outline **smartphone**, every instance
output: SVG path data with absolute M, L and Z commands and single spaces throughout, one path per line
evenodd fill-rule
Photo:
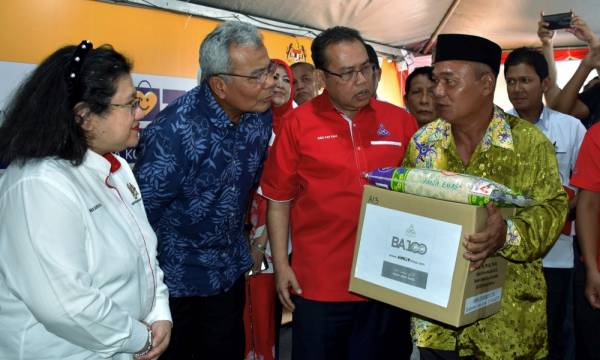
M 569 28 L 571 25 L 572 16 L 572 12 L 568 12 L 564 13 L 561 13 L 545 15 L 542 17 L 544 22 L 548 23 L 547 29 L 553 30 Z

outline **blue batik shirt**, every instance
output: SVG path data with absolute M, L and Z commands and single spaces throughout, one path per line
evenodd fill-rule
M 233 124 L 213 96 L 205 80 L 201 85 L 191 90 L 159 113 L 156 118 L 141 134 L 135 171 L 149 220 L 158 237 L 158 257 L 170 295 L 174 297 L 214 295 L 228 290 L 239 277 L 251 267 L 252 262 L 248 244 L 244 235 L 245 214 L 248 208 L 250 192 L 259 179 L 271 132 L 271 110 L 261 113 L 244 113 L 238 125 Z

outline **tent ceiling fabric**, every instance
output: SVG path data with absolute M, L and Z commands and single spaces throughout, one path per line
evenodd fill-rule
M 548 13 L 565 12 L 572 8 L 576 14 L 580 14 L 596 33 L 600 34 L 600 6 L 599 0 L 512 0 L 500 1 L 478 0 L 285 0 L 262 0 L 258 1 L 238 0 L 189 0 L 193 3 L 228 10 L 322 30 L 335 25 L 343 25 L 358 29 L 366 40 L 394 47 L 403 47 L 413 51 L 420 50 L 433 34 L 454 2 L 458 3 L 439 33 L 467 33 L 486 37 L 498 43 L 506 50 L 522 46 L 540 46 L 536 33 L 540 10 Z M 560 47 L 585 45 L 572 35 L 560 30 L 555 38 L 555 46 Z

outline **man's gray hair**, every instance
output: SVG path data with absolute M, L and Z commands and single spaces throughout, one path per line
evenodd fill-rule
M 219 73 L 226 73 L 231 72 L 232 63 L 229 51 L 230 47 L 234 45 L 246 45 L 258 47 L 264 46 L 261 36 L 255 26 L 246 23 L 235 21 L 226 21 L 221 24 L 212 31 L 203 41 L 200 47 L 200 59 L 201 81 Z

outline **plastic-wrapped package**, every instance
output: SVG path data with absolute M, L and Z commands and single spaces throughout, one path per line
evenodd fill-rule
M 484 178 L 465 174 L 429 169 L 396 167 L 379 168 L 364 175 L 370 184 L 387 189 L 431 198 L 481 206 L 491 202 L 498 206 L 505 207 L 527 207 L 534 203 L 532 198 L 515 192 L 503 185 Z

